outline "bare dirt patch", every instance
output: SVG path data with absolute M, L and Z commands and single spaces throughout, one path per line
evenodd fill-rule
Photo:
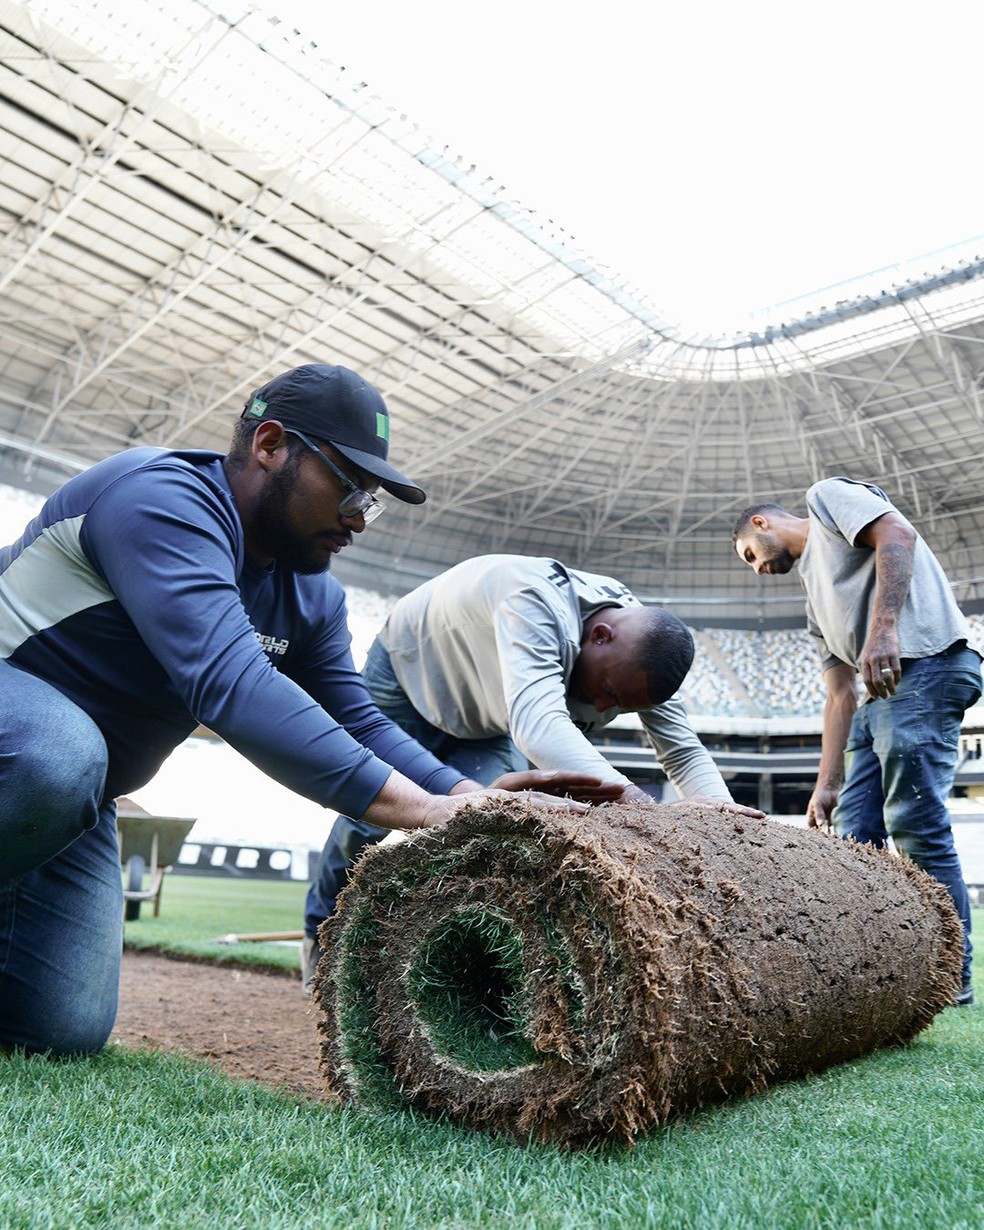
M 128 951 L 123 955 L 119 1012 L 112 1040 L 133 1048 L 180 1051 L 192 1057 L 205 1060 L 232 1077 L 254 1081 L 307 1098 L 324 1099 L 323 1083 L 318 1073 L 319 1043 L 312 1002 L 302 995 L 299 979 L 248 969 L 188 962 Z

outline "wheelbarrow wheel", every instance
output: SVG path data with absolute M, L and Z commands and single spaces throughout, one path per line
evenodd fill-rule
M 135 854 L 128 859 L 125 867 L 126 891 L 131 892 L 138 892 L 142 891 L 145 866 L 143 858 Z M 141 902 L 139 899 L 126 899 L 124 916 L 126 921 L 133 921 L 139 918 Z

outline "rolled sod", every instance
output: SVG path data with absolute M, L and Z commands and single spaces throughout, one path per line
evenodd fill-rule
M 906 860 L 821 833 L 724 814 L 714 806 L 609 806 L 584 816 L 509 802 L 466 807 L 447 825 L 366 854 L 321 933 L 322 958 L 314 989 L 321 1010 L 322 1070 L 328 1090 L 344 1102 L 367 1108 L 415 1106 L 478 1128 L 576 1144 L 611 1137 L 627 1140 L 675 1114 L 909 1041 L 952 1001 L 960 982 L 962 928 L 945 889 Z

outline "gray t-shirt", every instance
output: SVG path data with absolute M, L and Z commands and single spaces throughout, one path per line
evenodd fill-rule
M 378 638 L 389 653 L 394 672 L 416 710 L 434 726 L 458 738 L 479 739 L 509 733 L 518 748 L 537 768 L 589 772 L 606 781 L 628 784 L 627 780 L 584 735 L 609 723 L 622 712 L 615 707 L 603 713 L 567 698 L 567 689 L 580 646 L 584 621 L 603 606 L 640 606 L 638 600 L 617 579 L 571 570 L 553 559 L 508 555 L 487 555 L 465 561 L 412 591 L 395 605 Z M 683 796 L 698 794 L 729 800 L 730 796 L 721 775 L 687 719 L 682 702 L 675 698 L 638 715 L 671 782 Z
M 799 575 L 807 593 L 807 628 L 818 641 L 824 670 L 841 662 L 856 667 L 866 638 L 876 583 L 875 551 L 856 542 L 859 532 L 888 511 L 902 516 L 878 486 L 836 476 L 811 486 L 806 499 L 810 527 L 806 547 L 799 561 Z M 923 658 L 938 654 L 958 640 L 969 638 L 969 627 L 956 602 L 942 568 L 925 541 L 916 533 L 912 577 L 907 598 L 897 619 L 901 658 Z

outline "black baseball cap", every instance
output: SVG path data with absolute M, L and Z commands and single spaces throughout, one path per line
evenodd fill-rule
M 383 488 L 396 497 L 411 504 L 421 504 L 426 498 L 425 492 L 388 462 L 390 423 L 387 407 L 379 392 L 355 372 L 343 366 L 308 364 L 286 371 L 252 393 L 248 399 L 241 417 L 250 420 L 277 420 L 286 428 L 294 427 L 320 441 L 329 443 L 362 470 L 378 478 Z

